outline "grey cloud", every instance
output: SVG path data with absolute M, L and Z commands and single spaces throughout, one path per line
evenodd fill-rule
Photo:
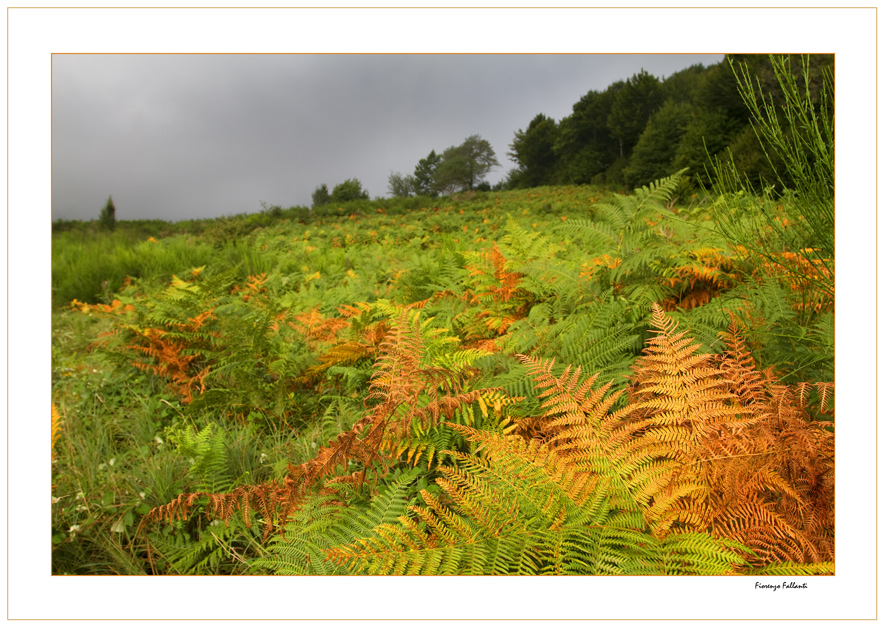
M 512 165 L 505 155 L 517 129 L 525 127 L 540 112 L 559 120 L 570 113 L 572 104 L 590 89 L 600 90 L 643 69 L 662 77 L 695 63 L 717 63 L 722 55 L 54 55 L 53 60 L 53 218 L 94 219 L 108 195 L 113 194 L 120 218 L 199 218 L 259 210 L 259 201 L 284 205 L 309 205 L 311 192 L 322 182 L 331 187 L 353 176 L 361 180 L 372 196 L 387 196 L 387 177 L 392 170 L 407 173 L 431 150 L 441 151 L 476 132 L 492 143 L 502 167 L 490 173 L 492 183 L 504 177 Z

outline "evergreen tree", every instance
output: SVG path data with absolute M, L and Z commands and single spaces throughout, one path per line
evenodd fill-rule
M 105 205 L 100 212 L 99 222 L 102 228 L 109 231 L 113 231 L 116 227 L 116 210 L 111 196 L 109 196 Z
M 312 194 L 312 207 L 318 207 L 330 203 L 330 195 L 326 184 L 322 184 L 315 189 L 315 190 Z

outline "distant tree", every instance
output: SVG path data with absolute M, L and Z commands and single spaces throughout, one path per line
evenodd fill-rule
M 482 139 L 479 135 L 472 135 L 466 139 L 460 148 L 465 159 L 468 165 L 468 189 L 472 190 L 485 179 L 486 175 L 491 171 L 493 167 L 500 167 L 490 143 L 486 140 Z
M 516 132 L 514 141 L 510 146 L 511 150 L 508 154 L 509 158 L 520 166 L 516 184 L 520 187 L 530 187 L 553 184 L 558 164 L 558 157 L 554 149 L 558 133 L 557 123 L 552 119 L 542 114 L 538 114 L 530 123 L 525 132 L 521 129 Z
M 421 195 L 435 197 L 439 192 L 436 187 L 435 180 L 435 173 L 443 158 L 432 150 L 427 157 L 419 161 L 415 169 L 413 177 L 414 185 L 414 190 L 417 195 Z
M 442 155 L 442 160 L 435 172 L 435 179 L 438 189 L 449 194 L 459 190 L 473 190 L 485 177 L 493 167 L 500 166 L 489 142 L 483 139 L 478 135 L 471 135 L 461 145 L 449 147 Z
M 416 185 L 415 178 L 410 175 L 403 175 L 398 172 L 394 173 L 389 174 L 388 185 L 388 190 L 393 197 L 409 197 L 416 189 Z
M 369 199 L 369 193 L 363 189 L 362 183 L 358 179 L 354 178 L 345 181 L 339 184 L 334 187 L 329 200 L 334 203 L 341 203 L 349 201 L 364 199 Z
M 623 157 L 630 153 L 649 121 L 652 115 L 663 103 L 663 95 L 660 81 L 655 77 L 642 69 L 641 72 L 635 75 L 616 93 L 612 108 L 607 120 L 607 125 L 618 143 L 619 149 L 619 156 Z
M 331 202 L 329 192 L 326 184 L 321 184 L 312 194 L 312 207 L 322 206 Z
M 467 181 L 469 177 L 469 168 L 466 160 L 462 154 L 453 147 L 444 151 L 441 162 L 434 172 L 434 189 L 446 195 L 450 195 L 467 188 Z
M 116 228 L 116 210 L 111 196 L 109 196 L 105 205 L 100 212 L 99 221 L 102 228 L 112 232 Z

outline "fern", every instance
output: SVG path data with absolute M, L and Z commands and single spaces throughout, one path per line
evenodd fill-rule
M 310 495 L 324 479 L 335 478 L 337 483 L 361 488 L 367 480 L 367 475 L 378 478 L 389 470 L 415 429 L 426 430 L 454 414 L 456 410 L 490 392 L 482 390 L 461 390 L 474 373 L 461 362 L 463 368 L 459 370 L 448 369 L 427 363 L 425 347 L 446 344 L 439 330 L 427 330 L 429 322 L 421 323 L 419 313 L 405 309 L 400 312 L 381 346 L 366 400 L 367 404 L 377 400 L 352 427 L 331 440 L 309 461 L 297 466 L 290 465 L 287 476 L 280 482 L 265 482 L 254 486 L 243 485 L 225 493 L 198 492 L 181 495 L 168 504 L 153 510 L 147 520 L 186 519 L 197 500 L 209 497 L 208 512 L 226 522 L 238 511 L 248 526 L 254 510 L 264 522 L 266 537 L 284 523 L 286 517 Z
M 167 438 L 174 443 L 179 454 L 191 461 L 188 474 L 197 479 L 197 492 L 210 494 L 225 492 L 231 489 L 234 481 L 229 471 L 226 443 L 228 435 L 214 423 L 210 423 L 198 432 L 193 432 L 189 426 L 178 429 L 172 428 L 167 430 Z
M 363 508 L 359 505 L 347 506 L 330 502 L 328 496 L 313 496 L 291 515 L 282 533 L 270 540 L 264 556 L 254 561 L 252 567 L 254 571 L 269 571 L 282 575 L 321 575 L 342 574 L 342 570 L 327 558 L 327 551 L 333 547 L 353 542 L 357 538 L 370 534 L 375 527 L 394 524 L 398 517 L 405 514 L 417 481 L 421 479 L 418 470 L 410 470 L 389 479 L 387 485 Z
M 416 519 L 400 516 L 398 524 L 377 526 L 372 536 L 328 550 L 329 558 L 352 573 L 385 574 L 612 574 L 725 573 L 742 560 L 726 545 L 701 534 L 662 542 L 647 533 L 624 526 L 631 519 L 609 506 L 604 483 L 595 483 L 588 475 L 575 472 L 544 445 L 461 427 L 454 427 L 480 446 L 485 456 L 455 453 L 459 466 L 440 468 L 444 476 L 436 482 L 446 493 L 451 507 L 425 490 L 421 493 L 426 506 L 410 507 Z

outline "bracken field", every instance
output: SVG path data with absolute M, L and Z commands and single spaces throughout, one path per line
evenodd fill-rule
M 712 161 L 708 185 L 679 171 L 628 193 L 600 186 L 572 185 L 325 203 L 201 221 L 115 221 L 110 198 L 102 216 L 117 229 L 68 221 L 52 225 L 52 574 L 631 575 L 833 575 L 835 570 L 834 207 L 833 83 L 818 105 L 791 80 L 785 82 L 781 109 L 746 99 L 766 157 L 784 173 L 777 186 L 754 188 L 733 160 Z
M 59 574 L 831 574 L 834 569 L 834 261 L 817 248 L 789 249 L 805 218 L 790 200 L 745 195 L 676 199 L 682 178 L 675 174 L 625 196 L 581 185 L 354 203 L 315 210 L 279 210 L 215 221 L 183 233 L 142 237 L 123 222 L 115 233 L 55 234 L 53 245 L 53 572 Z M 734 233 L 755 234 L 739 245 Z

